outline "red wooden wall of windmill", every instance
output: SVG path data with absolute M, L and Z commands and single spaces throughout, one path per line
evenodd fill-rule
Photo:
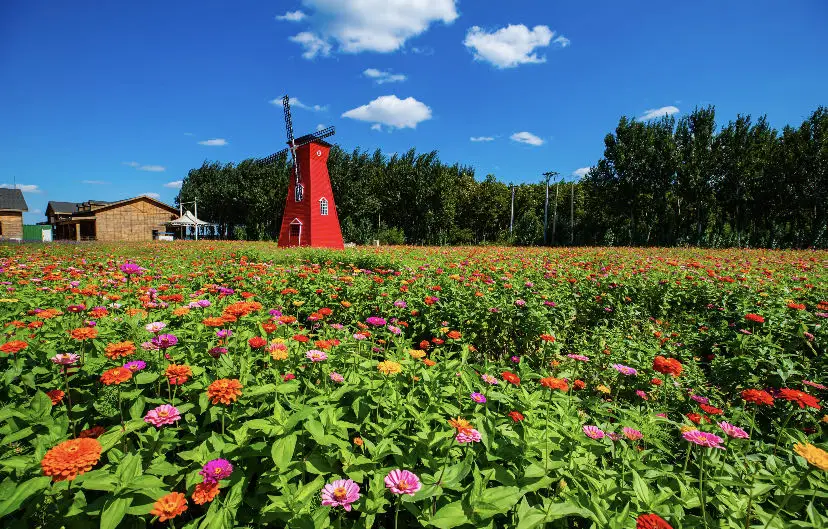
M 301 174 L 301 182 L 304 187 L 304 196 L 301 202 L 295 202 L 295 177 L 292 172 L 289 181 L 285 209 L 278 241 L 278 247 L 310 246 L 343 249 L 344 245 L 327 167 L 330 145 L 325 142 L 319 141 L 303 145 L 296 150 Z M 323 198 L 327 201 L 327 215 L 322 215 L 320 204 Z M 291 225 L 300 226 L 300 230 L 291 229 Z

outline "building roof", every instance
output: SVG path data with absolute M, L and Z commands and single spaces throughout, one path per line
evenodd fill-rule
M 94 215 L 101 211 L 113 208 L 114 207 L 119 207 L 126 204 L 140 200 L 146 200 L 173 213 L 177 213 L 180 211 L 176 208 L 149 196 L 145 195 L 142 195 L 118 201 L 103 204 L 88 213 Z
M 316 143 L 328 147 L 332 147 L 332 144 L 322 139 L 316 137 L 312 134 L 307 134 L 300 137 L 295 138 L 294 142 L 297 144 L 305 142 L 305 144 Z
M 59 214 L 69 214 L 73 213 L 77 211 L 77 204 L 73 202 L 49 201 L 47 205 L 47 211 L 50 207 L 54 213 Z
M 0 210 L 28 211 L 28 208 L 22 192 L 20 189 L 0 188 Z

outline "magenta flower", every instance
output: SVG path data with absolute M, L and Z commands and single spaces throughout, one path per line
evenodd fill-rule
M 222 339 L 229 338 L 233 334 L 231 329 L 220 329 L 215 332 L 217 333 L 216 334 L 217 338 Z
M 313 362 L 321 362 L 326 360 L 329 358 L 325 352 L 318 350 L 311 350 L 306 352 L 305 356 Z
M 620 364 L 613 364 L 610 366 L 615 369 L 620 373 L 626 376 L 632 376 L 637 375 L 637 370 L 631 367 Z
M 80 358 L 80 355 L 73 353 L 60 353 L 50 358 L 53 363 L 66 366 L 75 364 Z
M 378 327 L 385 326 L 386 324 L 386 320 L 381 317 L 373 316 L 366 319 L 366 323 L 373 326 Z
M 578 354 L 569 354 L 566 356 L 572 359 L 584 362 L 589 362 L 590 359 L 587 356 Z
M 129 370 L 134 373 L 142 370 L 146 368 L 146 362 L 140 360 L 131 361 L 126 363 L 123 367 Z
M 636 390 L 636 395 L 644 400 L 648 400 L 648 397 L 646 393 L 642 390 Z
M 338 480 L 326 485 L 321 492 L 322 506 L 338 507 L 342 507 L 347 511 L 351 511 L 351 504 L 359 500 L 360 496 L 359 491 L 359 485 L 350 479 L 345 480 Z
M 406 308 L 407 305 L 405 301 L 403 300 L 397 300 L 394 302 L 394 306 L 398 308 Z
M 584 425 L 583 430 L 586 435 L 591 438 L 597 440 L 605 437 L 605 432 L 596 426 L 592 425 Z
M 718 423 L 718 425 L 722 430 L 727 435 L 732 438 L 745 439 L 749 437 L 749 434 L 743 429 L 727 422 L 723 421 Z
M 622 427 L 622 431 L 625 437 L 630 440 L 633 441 L 639 440 L 643 438 L 643 434 L 638 430 L 632 428 L 626 427 Z
M 126 262 L 128 263 L 121 264 L 119 268 L 121 272 L 127 275 L 138 275 L 142 273 L 144 269 L 138 265 L 134 263 Z
M 723 439 L 711 433 L 704 432 L 694 429 L 685 432 L 682 434 L 685 440 L 686 440 L 700 446 L 713 448 L 724 449 L 721 445 Z
M 472 392 L 470 396 L 473 401 L 479 404 L 483 404 L 487 401 L 486 397 L 482 394 L 478 392 Z
M 164 404 L 149 411 L 144 418 L 144 421 L 151 424 L 157 428 L 161 428 L 162 426 L 175 424 L 181 417 L 178 409 L 172 405 Z
M 227 354 L 228 350 L 227 349 L 223 347 L 218 346 L 210 349 L 208 352 L 209 355 L 214 358 L 218 358 L 223 354 Z
M 151 343 L 159 349 L 166 349 L 175 345 L 178 343 L 177 337 L 171 334 L 161 334 L 152 338 Z
M 202 476 L 205 483 L 218 483 L 220 480 L 228 478 L 233 472 L 233 467 L 231 463 L 225 459 L 216 459 L 208 462 L 199 473 Z
M 360 341 L 368 339 L 366 338 L 368 337 L 364 334 L 360 333 L 357 333 L 353 335 L 353 337 L 354 339 Z
M 495 385 L 499 384 L 499 382 L 497 378 L 491 375 L 486 374 L 482 374 L 484 375 L 481 375 L 481 379 L 485 382 L 491 385 Z
M 344 381 L 344 376 L 336 372 L 332 372 L 329 376 L 332 381 L 336 383 L 343 383 Z
M 701 396 L 697 395 L 693 394 L 695 395 L 691 395 L 691 399 L 701 404 L 709 405 L 709 399 L 706 397 Z
M 405 494 L 412 496 L 421 489 L 422 485 L 418 477 L 408 470 L 394 469 L 384 479 L 386 487 L 394 494 L 400 495 Z
M 455 438 L 457 442 L 462 444 L 476 442 L 481 442 L 481 436 L 480 432 L 475 429 L 464 429 L 457 434 Z

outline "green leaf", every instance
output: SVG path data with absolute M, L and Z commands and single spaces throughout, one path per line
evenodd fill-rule
M 143 396 L 139 396 L 135 401 L 129 408 L 129 414 L 132 419 L 138 419 L 142 418 L 143 412 L 145 408 L 145 401 Z
M 471 505 L 472 510 L 483 520 L 491 517 L 497 514 L 504 514 L 508 511 L 519 501 L 523 494 L 518 487 L 510 486 L 501 486 L 483 490 L 479 500 L 475 502 Z
M 0 518 L 18 509 L 26 500 L 39 491 L 49 486 L 51 478 L 47 476 L 39 476 L 28 480 L 16 487 L 10 496 L 0 502 Z
M 535 507 L 530 507 L 524 497 L 517 511 L 517 515 L 518 523 L 516 529 L 532 529 L 541 525 L 545 522 L 546 515 L 544 511 Z
M 141 385 L 148 384 L 154 382 L 158 379 L 159 375 L 158 373 L 146 372 L 141 372 L 136 375 L 134 380 L 136 384 Z
M 271 451 L 271 456 L 277 469 L 282 470 L 286 469 L 290 464 L 293 456 L 297 440 L 297 436 L 294 434 L 290 435 L 277 440 L 273 445 Z
M 428 522 L 431 525 L 440 529 L 448 529 L 462 525 L 468 521 L 461 501 L 455 501 L 440 508 Z
M 115 473 L 116 476 L 122 485 L 126 485 L 142 473 L 141 457 L 133 453 L 130 453 L 125 456 L 120 463 Z
M 101 512 L 100 529 L 113 529 L 117 527 L 125 516 L 127 510 L 132 502 L 131 498 L 118 497 L 113 499 L 108 499 Z
M 633 490 L 640 503 L 645 506 L 649 507 L 652 504 L 653 494 L 649 487 L 640 475 L 634 470 L 632 472 L 632 482 Z
M 28 412 L 30 419 L 36 422 L 40 419 L 49 415 L 51 411 L 52 407 L 51 399 L 42 391 L 37 391 L 33 398 L 31 399 Z

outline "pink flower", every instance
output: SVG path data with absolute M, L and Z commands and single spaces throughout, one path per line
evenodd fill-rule
M 630 440 L 633 441 L 639 440 L 643 438 L 643 434 L 638 430 L 632 428 L 626 427 L 622 427 L 622 431 L 625 437 Z
M 700 446 L 713 448 L 724 449 L 721 445 L 723 439 L 711 433 L 704 432 L 694 429 L 685 432 L 682 434 L 685 440 L 686 440 Z
M 496 385 L 499 383 L 498 379 L 491 375 L 486 374 L 482 374 L 481 377 L 483 381 L 491 385 Z
M 168 404 L 164 404 L 149 411 L 144 418 L 144 421 L 158 428 L 167 425 L 172 425 L 181 419 L 178 409 L 173 406 Z
M 457 442 L 462 444 L 481 441 L 481 436 L 480 432 L 475 429 L 464 429 L 457 434 L 455 438 Z
M 486 402 L 486 397 L 482 394 L 478 392 L 472 392 L 470 396 L 473 401 L 479 404 L 482 404 Z
M 637 374 L 637 370 L 631 367 L 620 364 L 613 364 L 610 366 L 615 369 L 620 373 L 626 376 L 633 376 Z
M 343 383 L 344 381 L 344 376 L 336 372 L 332 372 L 331 374 L 330 372 L 330 378 L 333 382 L 338 383 Z
M 311 350 L 306 352 L 305 356 L 313 362 L 321 362 L 327 360 L 328 358 L 327 354 L 322 351 L 318 350 Z
M 701 404 L 709 405 L 709 399 L 706 397 L 701 396 L 697 395 L 691 395 L 691 399 Z
M 596 426 L 592 425 L 584 425 L 583 428 L 584 433 L 589 437 L 596 440 L 605 437 L 605 432 Z
M 717 424 L 722 430 L 727 435 L 732 438 L 745 439 L 749 437 L 749 434 L 743 429 L 724 421 Z
M 350 479 L 345 480 L 338 480 L 326 485 L 321 492 L 322 506 L 338 507 L 341 506 L 347 511 L 351 511 L 351 504 L 360 499 L 359 489 L 359 485 Z
M 584 362 L 589 362 L 589 357 L 585 356 L 586 355 L 574 354 L 569 354 L 566 356 L 572 359 Z
M 648 397 L 646 393 L 642 390 L 636 390 L 636 392 L 637 396 L 638 396 L 644 400 L 648 400 Z
M 384 479 L 386 487 L 394 494 L 400 495 L 405 494 L 413 496 L 420 489 L 422 485 L 418 477 L 410 471 L 406 470 L 395 469 L 388 474 Z

